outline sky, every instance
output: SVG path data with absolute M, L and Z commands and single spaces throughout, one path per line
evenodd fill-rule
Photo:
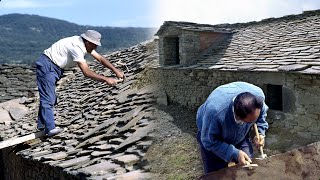
M 0 15 L 14 13 L 29 14 L 33 14 L 60 19 L 75 23 L 81 25 L 106 26 L 129 27 L 160 27 L 164 21 L 184 21 L 209 24 L 236 23 L 255 21 L 259 21 L 266 18 L 277 17 L 294 14 L 299 14 L 307 10 L 313 10 L 320 9 L 320 0 L 0 0 Z

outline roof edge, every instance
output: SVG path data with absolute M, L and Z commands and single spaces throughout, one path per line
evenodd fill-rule
M 253 21 L 242 23 L 235 23 L 231 24 L 227 23 L 223 24 L 217 24 L 213 25 L 209 24 L 201 24 L 192 22 L 180 21 L 164 21 L 163 25 L 161 25 L 161 26 L 155 35 L 157 36 L 161 34 L 167 27 L 172 26 L 180 25 L 185 26 L 205 27 L 207 27 L 217 28 L 217 30 L 221 32 L 224 31 L 230 31 L 231 29 L 242 28 L 249 26 L 277 22 L 287 20 L 295 20 L 317 15 L 320 15 L 320 9 L 316 9 L 318 10 L 303 11 L 303 13 L 299 14 L 295 14 L 287 15 L 280 17 L 276 18 L 272 17 L 264 19 L 260 21 Z

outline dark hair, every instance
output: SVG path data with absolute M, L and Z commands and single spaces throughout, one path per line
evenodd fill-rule
M 88 40 L 82 37 L 81 37 L 84 43 L 86 42 L 90 42 Z
M 239 93 L 241 94 L 237 95 L 234 101 L 234 110 L 236 115 L 241 118 L 246 118 L 247 115 L 251 113 L 256 109 L 262 109 L 264 100 L 262 97 L 256 96 L 248 92 L 243 92 L 245 93 Z

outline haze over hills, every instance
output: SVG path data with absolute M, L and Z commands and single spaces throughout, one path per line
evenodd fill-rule
M 103 54 L 132 46 L 141 42 L 151 39 L 155 33 L 157 29 L 155 28 L 110 27 L 85 26 L 76 24 L 61 20 L 36 15 L 16 14 L 0 15 L 0 64 L 8 63 L 11 64 L 33 64 L 42 52 L 58 40 L 64 37 L 79 35 L 89 29 L 93 29 L 98 31 L 103 35 L 101 40 L 102 46 L 97 48 L 97 51 Z

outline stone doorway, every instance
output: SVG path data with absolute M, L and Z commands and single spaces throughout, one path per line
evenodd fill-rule
M 165 57 L 164 65 L 176 65 L 180 64 L 179 41 L 179 37 L 167 37 L 163 39 L 165 40 L 164 41 Z
M 283 100 L 282 93 L 282 87 L 281 85 L 277 85 L 267 84 L 266 102 L 266 104 L 268 104 L 270 109 L 274 110 L 283 111 L 283 105 L 282 98 Z

